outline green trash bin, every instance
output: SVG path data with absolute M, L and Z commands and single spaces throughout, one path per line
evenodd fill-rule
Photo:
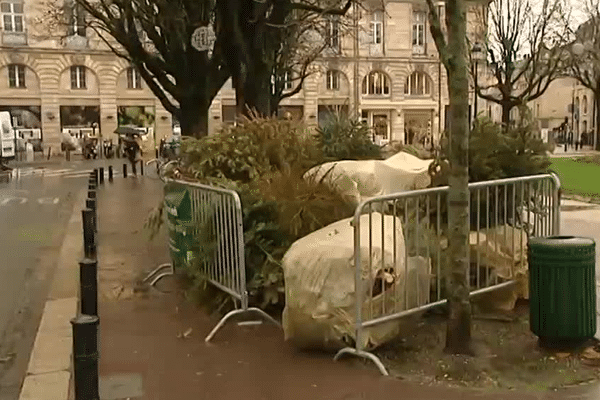
M 595 244 L 594 239 L 568 236 L 530 238 L 528 246 L 528 257 L 530 273 L 530 330 L 539 337 L 541 343 L 547 345 L 582 342 L 593 337 L 596 332 Z
M 190 193 L 185 186 L 179 184 L 169 183 L 165 185 L 164 194 L 164 202 L 168 231 L 170 256 L 175 271 L 182 270 L 191 259 L 192 255 L 193 234 L 192 217 L 192 205 Z

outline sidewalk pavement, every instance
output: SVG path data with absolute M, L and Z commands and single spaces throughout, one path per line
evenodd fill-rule
M 583 146 L 583 148 L 576 151 L 573 146 L 569 146 L 565 153 L 564 148 L 561 144 L 554 149 L 554 152 L 549 154 L 550 158 L 578 157 L 594 155 L 600 155 L 599 151 L 594 150 L 592 146 Z
M 218 333 L 211 344 L 205 344 L 203 339 L 217 322 L 175 293 L 162 294 L 155 290 L 135 291 L 136 284 L 145 272 L 168 260 L 166 239 L 164 235 L 149 243 L 142 229 L 146 215 L 161 199 L 161 182 L 147 177 L 116 179 L 112 184 L 107 182 L 99 191 L 99 313 L 101 400 L 129 400 L 237 400 L 241 398 L 252 400 L 396 400 L 400 398 L 415 400 L 518 400 L 551 399 L 598 399 L 600 393 L 579 396 L 578 392 L 543 393 L 481 392 L 424 386 L 389 377 L 381 377 L 375 367 L 350 358 L 334 362 L 331 354 L 314 354 L 296 351 L 285 343 L 280 328 L 267 324 L 241 327 L 231 323 Z M 168 277 L 158 285 L 173 286 Z M 70 400 L 74 399 L 72 387 Z

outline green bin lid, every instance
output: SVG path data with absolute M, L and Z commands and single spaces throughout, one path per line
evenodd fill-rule
M 584 247 L 595 246 L 595 241 L 591 238 L 586 237 L 566 236 L 552 236 L 548 237 L 535 237 L 529 239 L 529 245 L 537 246 L 550 247 Z

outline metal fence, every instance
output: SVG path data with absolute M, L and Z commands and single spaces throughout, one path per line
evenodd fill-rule
M 191 205 L 191 242 L 195 245 L 193 249 L 187 248 L 187 262 L 195 262 L 195 268 L 209 283 L 232 297 L 235 301 L 237 309 L 229 312 L 222 318 L 205 339 L 206 342 L 210 341 L 229 319 L 235 316 L 252 313 L 258 314 L 275 324 L 280 325 L 273 318 L 259 308 L 249 307 L 246 280 L 244 238 L 241 201 L 237 192 L 217 187 L 177 180 L 165 179 L 165 184 L 174 184 L 180 187 L 184 187 L 190 195 Z M 177 246 L 174 240 L 171 236 L 169 246 Z M 174 274 L 173 266 L 169 264 L 170 271 L 166 274 Z M 154 278 L 153 285 L 160 278 Z
M 355 346 L 341 349 L 335 356 L 336 360 L 344 354 L 354 355 L 372 360 L 384 375 L 388 374 L 380 360 L 373 354 L 365 350 L 368 345 L 369 329 L 408 316 L 418 314 L 446 303 L 445 284 L 447 279 L 448 221 L 447 205 L 448 187 L 439 187 L 405 192 L 372 198 L 361 203 L 357 208 L 354 218 L 354 258 L 356 295 Z M 526 246 L 528 237 L 558 235 L 560 218 L 560 182 L 554 173 L 474 183 L 470 183 L 470 258 L 469 279 L 471 296 L 493 291 L 515 284 L 516 272 L 519 268 L 526 268 Z

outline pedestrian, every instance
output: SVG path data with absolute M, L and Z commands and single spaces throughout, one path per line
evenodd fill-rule
M 130 163 L 131 163 L 133 175 L 137 177 L 137 163 L 141 161 L 141 156 L 142 154 L 141 147 L 138 141 L 139 140 L 137 135 L 134 135 L 131 139 L 126 142 L 126 151 L 127 157 Z

